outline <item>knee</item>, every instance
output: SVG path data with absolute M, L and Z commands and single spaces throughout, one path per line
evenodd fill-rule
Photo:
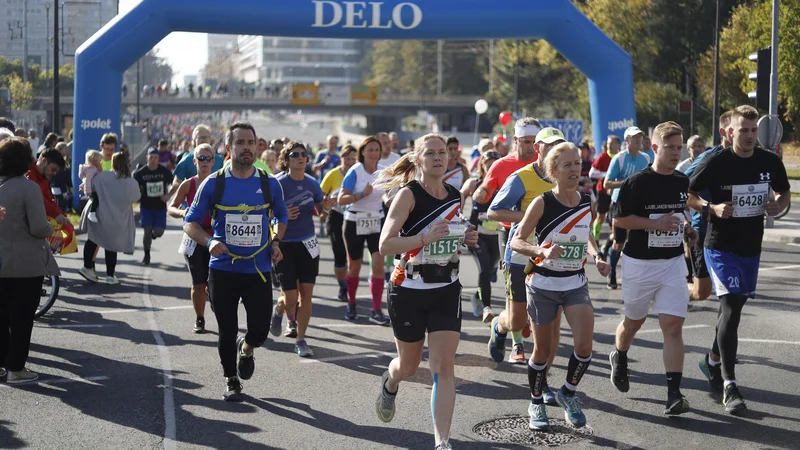
M 662 320 L 660 327 L 665 338 L 682 339 L 682 331 L 684 320 L 676 318 L 677 319 Z
M 399 369 L 402 379 L 407 379 L 415 376 L 418 366 L 411 364 L 405 364 L 401 359 L 400 370 Z
M 161 228 L 154 228 L 153 231 L 153 235 L 156 237 L 161 237 L 164 235 L 165 229 Z
M 430 370 L 432 375 L 438 374 L 440 378 L 454 378 L 454 360 L 449 358 L 447 359 L 441 359 L 437 361 L 430 361 Z
M 623 320 L 622 325 L 623 329 L 629 332 L 638 332 L 644 323 L 646 319 L 636 320 L 631 319 L 627 317 Z

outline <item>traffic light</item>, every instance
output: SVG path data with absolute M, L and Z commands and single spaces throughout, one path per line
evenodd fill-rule
M 757 110 L 764 111 L 769 110 L 770 94 L 771 58 L 771 46 L 757 51 L 749 55 L 749 59 L 757 64 L 756 72 L 752 72 L 748 75 L 750 80 L 756 81 L 756 90 L 748 93 L 748 97 L 755 101 Z

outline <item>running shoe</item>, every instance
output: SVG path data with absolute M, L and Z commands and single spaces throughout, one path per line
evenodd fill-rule
M 348 293 L 346 288 L 340 288 L 339 292 L 337 297 L 339 301 L 346 302 L 348 301 Z
M 287 324 L 286 330 L 284 334 L 284 337 L 289 338 L 296 338 L 298 334 L 297 329 L 297 321 L 295 320 L 291 320 L 293 321 L 288 321 Z
M 347 312 L 345 314 L 345 319 L 348 320 L 354 320 L 358 319 L 357 306 L 356 304 L 348 304 L 347 308 Z
M 531 335 L 531 330 L 530 323 L 528 322 L 526 322 L 526 324 L 522 331 L 522 334 L 523 338 L 529 338 Z
M 193 333 L 197 334 L 201 334 L 205 333 L 205 322 L 204 317 L 201 316 L 196 318 L 196 321 L 194 326 L 192 330 Z
M 94 283 L 98 283 L 99 279 L 95 271 L 92 269 L 81 267 L 78 272 L 84 278 L 88 281 Z
M 550 389 L 549 385 L 545 384 L 542 390 L 543 401 L 545 405 L 552 406 L 557 406 L 559 405 L 556 398 L 556 394 Z
M 523 344 L 513 344 L 512 351 L 509 357 L 508 362 L 511 364 L 526 364 L 526 361 L 524 352 L 524 348 Z
M 7 373 L 7 370 L 4 368 L 0 367 L 0 378 L 5 377 Z
M 473 314 L 475 318 L 481 317 L 482 309 L 482 303 L 479 297 L 479 294 L 476 292 L 471 298 L 471 302 L 473 310 Z
M 238 356 L 237 371 L 239 378 L 246 380 L 250 379 L 254 372 L 255 367 L 254 356 L 252 352 L 248 355 L 243 352 L 243 345 L 245 341 L 245 335 L 241 335 L 237 337 L 236 345 L 237 345 Z
M 226 377 L 226 390 L 223 395 L 223 399 L 226 401 L 235 402 L 239 402 L 243 401 L 242 393 L 242 385 L 238 377 Z
M 294 351 L 301 357 L 312 357 L 314 354 L 304 339 L 296 341 Z
M 448 439 L 445 439 L 440 442 L 435 448 L 435 450 L 452 450 L 452 446 L 450 444 Z
M 542 404 L 535 404 L 531 402 L 528 410 L 530 418 L 529 421 L 529 429 L 536 431 L 548 431 L 550 427 L 547 415 L 546 405 Z
M 499 318 L 495 317 L 491 323 L 490 338 L 488 342 L 488 348 L 490 356 L 495 362 L 499 363 L 504 361 L 506 336 L 502 336 L 497 333 L 496 329 Z
M 15 371 L 8 371 L 6 383 L 11 385 L 16 384 L 22 384 L 34 381 L 38 379 L 39 375 L 36 373 L 26 368 L 22 369 L 24 370 L 13 372 Z
M 483 323 L 491 323 L 494 318 L 494 315 L 492 310 L 490 306 L 487 306 L 483 308 L 483 320 L 482 318 Z
M 149 266 L 151 263 L 150 255 L 145 255 L 141 263 L 144 266 Z
M 120 283 L 119 279 L 115 276 L 114 275 L 110 275 L 105 277 L 105 283 L 109 285 L 119 285 Z
M 376 324 L 381 325 L 387 325 L 391 323 L 390 318 L 384 314 L 382 310 L 372 311 L 369 321 Z
M 563 392 L 563 388 L 556 391 L 555 397 L 557 404 L 564 409 L 565 420 L 572 424 L 574 427 L 579 428 L 586 425 L 586 417 L 582 411 L 580 403 L 581 403 L 580 399 L 573 393 L 572 395 L 568 395 Z
M 667 415 L 680 415 L 688 412 L 690 407 L 689 403 L 682 394 L 678 393 L 668 393 L 668 397 L 664 414 Z
M 723 403 L 727 412 L 733 415 L 739 415 L 744 413 L 747 408 L 744 400 L 735 383 L 732 383 L 727 386 L 724 389 Z
M 721 393 L 723 392 L 723 386 L 724 382 L 722 378 L 721 369 L 721 364 L 717 364 L 715 367 L 708 363 L 708 353 L 698 363 L 699 368 L 708 381 L 709 383 L 709 388 L 712 392 Z
M 389 372 L 385 371 L 381 379 L 380 392 L 376 401 L 376 410 L 379 420 L 386 423 L 391 422 L 394 416 L 396 410 L 395 403 L 397 392 L 393 394 L 388 392 L 385 387 L 389 377 Z
M 270 329 L 269 331 L 272 336 L 277 337 L 280 335 L 282 327 L 282 321 L 283 317 L 282 315 L 278 315 L 276 311 L 276 307 L 274 307 L 270 325 Z
M 614 350 L 610 353 L 609 357 L 611 372 L 610 378 L 612 383 L 618 391 L 625 393 L 629 391 L 629 378 L 628 367 L 619 363 L 619 356 L 618 351 Z
M 615 275 L 608 275 L 607 278 L 607 289 L 611 290 L 615 290 L 618 289 L 618 286 Z

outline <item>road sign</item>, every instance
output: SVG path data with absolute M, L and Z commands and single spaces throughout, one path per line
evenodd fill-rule
M 782 139 L 783 131 L 782 125 L 778 117 L 772 116 L 763 116 L 758 123 L 758 140 L 762 147 L 774 151 Z
M 567 141 L 571 142 L 577 145 L 582 142 L 584 134 L 583 132 L 584 122 L 579 120 L 562 120 L 544 119 L 546 120 L 539 120 L 543 127 L 551 127 L 559 129 L 564 135 Z
M 352 105 L 368 105 L 373 106 L 377 104 L 377 88 L 368 86 L 351 86 L 351 99 Z
M 297 105 L 317 105 L 319 102 L 319 87 L 313 84 L 294 84 L 292 87 L 292 104 Z

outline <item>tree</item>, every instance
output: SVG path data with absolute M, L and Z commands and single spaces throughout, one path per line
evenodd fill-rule
M 9 78 L 9 83 L 8 83 L 11 95 L 12 109 L 19 110 L 29 110 L 33 108 L 34 94 L 32 82 L 23 82 L 22 78 L 13 73 Z
M 141 86 L 148 85 L 157 85 L 165 83 L 171 83 L 172 78 L 174 73 L 172 67 L 167 63 L 165 59 L 159 56 L 156 50 L 150 50 L 139 60 L 140 80 Z M 137 65 L 135 64 L 125 71 L 123 78 L 123 84 L 127 85 L 130 90 L 136 87 L 136 73 Z

